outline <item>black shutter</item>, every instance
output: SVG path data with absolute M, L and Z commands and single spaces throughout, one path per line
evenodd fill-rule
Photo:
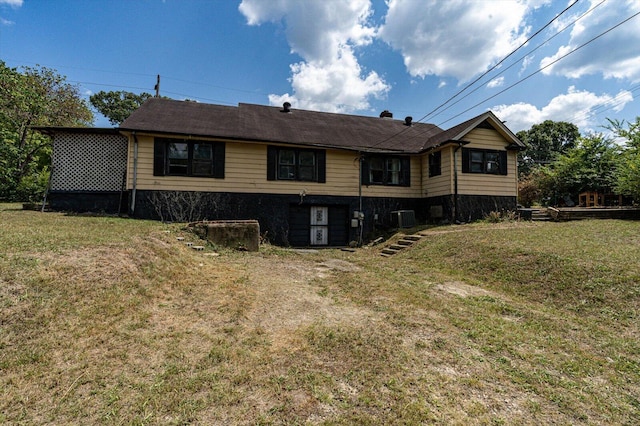
M 411 178 L 410 165 L 411 161 L 410 157 L 405 157 L 401 159 L 401 174 L 402 172 L 401 186 L 409 187 L 411 183 Z
M 467 173 L 471 172 L 470 171 L 470 149 L 464 148 L 462 148 L 462 172 Z
M 225 142 L 214 143 L 213 149 L 214 151 L 214 165 L 213 178 L 219 178 L 223 179 L 225 176 Z
M 326 151 L 321 150 L 316 151 L 317 171 L 317 182 L 322 183 L 326 183 Z
M 507 151 L 500 151 L 499 154 L 499 160 L 500 174 L 503 175 L 507 175 Z
M 154 139 L 154 151 L 153 174 L 155 176 L 165 176 L 165 162 L 166 144 L 165 140 L 158 138 Z
M 276 180 L 277 156 L 278 149 L 273 146 L 267 146 L 267 180 Z
M 361 181 L 362 185 L 369 185 L 370 183 L 369 168 L 369 162 L 367 157 L 363 157 L 365 158 L 360 159 L 361 165 Z

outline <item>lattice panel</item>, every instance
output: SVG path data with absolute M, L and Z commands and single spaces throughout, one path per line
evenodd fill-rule
M 51 182 L 51 189 L 55 191 L 120 191 L 127 162 L 127 138 L 121 135 L 98 134 L 84 133 L 79 134 L 71 133 L 61 133 L 54 137 L 52 160 L 53 168 Z

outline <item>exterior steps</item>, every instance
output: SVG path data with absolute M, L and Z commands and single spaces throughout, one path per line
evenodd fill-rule
M 546 209 L 542 210 L 540 209 L 538 210 L 532 210 L 532 214 L 531 219 L 533 221 L 551 221 L 552 219 Z
M 381 256 L 385 257 L 389 257 L 394 255 L 410 247 L 417 241 L 419 241 L 422 237 L 422 235 L 416 234 L 411 235 L 406 235 L 396 242 L 389 245 L 385 247 L 381 250 Z

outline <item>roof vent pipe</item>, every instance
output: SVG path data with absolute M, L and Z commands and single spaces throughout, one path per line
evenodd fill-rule
M 412 118 L 411 116 L 407 116 L 406 118 L 405 116 L 405 120 L 404 124 L 407 126 L 411 126 L 412 124 Z
M 385 110 L 381 112 L 379 117 L 382 118 L 393 118 L 393 114 L 389 111 L 387 110 Z
M 291 107 L 291 103 L 287 102 L 284 102 L 283 106 L 283 110 L 282 108 L 281 112 L 288 113 L 290 112 Z

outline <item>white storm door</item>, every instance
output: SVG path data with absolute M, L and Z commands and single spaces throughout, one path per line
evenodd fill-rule
M 328 207 L 312 206 L 310 210 L 310 245 L 328 245 Z

